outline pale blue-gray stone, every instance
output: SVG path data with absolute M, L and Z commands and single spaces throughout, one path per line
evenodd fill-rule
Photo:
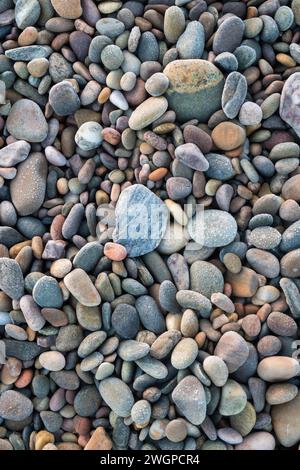
M 125 189 L 121 194 L 117 204 L 115 213 L 116 217 L 116 227 L 113 234 L 114 241 L 121 244 L 126 248 L 127 252 L 130 257 L 136 257 L 153 251 L 159 244 L 166 230 L 168 217 L 168 210 L 164 203 L 154 194 L 147 188 L 141 184 L 137 184 Z
M 214 209 L 208 209 L 203 212 L 198 214 L 192 219 L 191 218 L 188 224 L 188 231 L 192 239 L 206 247 L 219 247 L 227 245 L 233 241 L 237 233 L 237 224 L 232 215 L 226 212 Z
M 183 34 L 179 38 L 176 45 L 180 59 L 201 59 L 204 49 L 205 41 L 205 36 L 204 29 L 202 25 L 199 21 L 191 21 L 187 26 Z

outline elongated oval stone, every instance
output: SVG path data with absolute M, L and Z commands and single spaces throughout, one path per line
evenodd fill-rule
M 130 415 L 132 406 L 133 406 L 134 402 L 133 394 L 127 384 L 117 378 L 113 377 L 111 378 L 107 378 L 100 382 L 99 389 L 100 394 L 103 399 L 107 404 L 118 416 L 122 417 L 126 417 Z
M 282 119 L 289 125 L 290 125 L 300 138 L 300 112 L 298 103 L 300 98 L 300 71 L 291 75 L 286 81 L 283 88 L 281 93 L 280 108 L 279 112 Z
M 16 176 L 12 181 L 10 186 L 11 198 L 14 205 L 19 215 L 24 216 L 32 214 L 38 210 L 41 206 L 43 204 L 46 190 L 46 182 L 48 166 L 45 156 L 41 153 L 32 153 L 27 159 L 18 166 L 18 171 Z
M 150 97 L 138 106 L 133 112 L 129 120 L 129 127 L 134 130 L 141 130 L 149 125 L 164 114 L 168 107 L 168 103 L 165 97 Z

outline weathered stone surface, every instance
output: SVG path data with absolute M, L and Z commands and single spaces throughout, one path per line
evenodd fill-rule
M 213 113 L 221 107 L 221 98 L 224 81 L 222 73 L 212 64 L 207 61 L 199 59 L 189 59 L 185 60 L 176 60 L 167 65 L 164 71 L 165 75 L 169 78 L 170 84 L 166 94 L 169 103 L 169 107 L 175 111 L 178 120 L 182 122 L 195 118 L 202 122 L 206 122 Z
M 128 256 L 135 257 L 151 252 L 158 246 L 163 236 L 167 226 L 168 210 L 164 203 L 154 194 L 143 185 L 137 184 L 126 189 L 122 192 L 117 204 L 115 213 L 116 217 L 116 227 L 113 236 L 114 241 L 125 246 Z

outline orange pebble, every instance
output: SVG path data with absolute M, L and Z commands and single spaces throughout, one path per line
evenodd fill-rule
M 31 382 L 33 377 L 33 373 L 32 369 L 24 369 L 20 375 L 18 379 L 15 383 L 15 387 L 20 388 L 24 388 L 28 386 Z
M 110 88 L 106 87 L 102 89 L 98 97 L 98 100 L 99 104 L 103 104 L 108 101 L 109 97 L 111 93 L 111 92 Z
M 104 251 L 104 255 L 111 260 L 116 261 L 121 261 L 126 258 L 127 254 L 126 248 L 120 244 L 116 243 L 109 242 L 105 244 Z
M 166 168 L 160 167 L 162 168 L 158 168 L 150 173 L 149 176 L 149 180 L 153 181 L 155 182 L 160 180 L 166 176 L 168 172 L 168 169 Z

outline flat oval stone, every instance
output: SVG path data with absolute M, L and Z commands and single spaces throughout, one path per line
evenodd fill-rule
M 172 394 L 172 399 L 178 409 L 183 416 L 189 421 L 193 424 L 198 426 L 204 421 L 206 414 L 206 401 L 204 388 L 200 381 L 194 376 L 188 375 L 180 381 L 173 391 Z
M 203 215 L 201 212 L 188 222 L 188 230 L 192 239 L 203 246 L 210 247 L 218 247 L 227 245 L 233 241 L 237 233 L 237 225 L 235 219 L 229 213 L 214 209 L 204 210 Z
M 186 369 L 194 362 L 197 357 L 198 353 L 198 346 L 195 340 L 191 338 L 183 338 L 178 342 L 173 351 L 171 357 L 171 362 L 172 366 L 176 369 Z
M 81 268 L 77 268 L 65 276 L 64 281 L 67 288 L 76 299 L 79 302 L 83 305 L 89 307 L 97 306 L 101 304 L 101 299 L 99 294 L 88 275 Z
M 24 141 L 25 140 L 21 140 L 8 145 L 0 150 L 0 166 L 8 168 L 16 165 L 25 160 L 28 156 L 31 148 L 30 144 Z
M 209 164 L 204 156 L 200 150 L 195 144 L 191 143 L 186 143 L 176 148 L 175 152 L 175 156 L 184 164 L 190 168 L 200 171 L 205 171 L 209 169 Z
M 23 294 L 24 290 L 24 280 L 22 271 L 18 262 L 13 259 L 1 257 L 0 260 L 0 289 L 12 299 L 18 300 Z
M 56 351 L 48 351 L 44 353 L 42 353 L 39 357 L 39 361 L 43 368 L 44 368 L 50 371 L 59 371 L 63 369 L 64 369 L 66 363 L 65 358 L 60 352 Z
M 68 19 L 74 19 L 79 18 L 82 14 L 81 0 L 51 0 L 52 5 L 54 8 L 56 12 L 60 17 Z
M 205 44 L 205 34 L 203 26 L 199 21 L 190 21 L 187 25 L 185 30 L 178 40 L 176 44 L 176 48 L 180 59 L 197 59 L 201 57 L 203 53 Z
M 288 402 L 292 400 L 296 397 L 298 393 L 298 389 L 296 385 L 288 383 L 280 383 L 278 384 L 273 384 L 268 387 L 266 394 L 266 400 L 268 404 L 273 405 L 279 405 Z
M 241 412 L 245 408 L 247 401 L 247 397 L 245 392 L 241 385 L 237 382 L 229 378 L 226 383 L 222 389 L 220 402 L 219 407 L 219 411 L 221 415 L 226 416 L 232 416 L 237 414 Z
M 240 45 L 242 40 L 245 27 L 244 22 L 239 18 L 235 16 L 232 16 L 222 22 L 219 26 L 215 34 L 213 42 L 213 51 L 217 54 L 224 52 L 232 52 Z
M 286 277 L 293 278 L 297 278 L 299 277 L 300 269 L 300 249 L 296 249 L 284 255 L 281 260 L 280 264 L 281 270 L 281 274 Z
M 23 394 L 17 391 L 11 390 L 7 390 L 2 393 L 0 397 L 0 416 L 1 418 L 13 421 L 23 421 L 31 415 L 33 411 L 33 405 L 30 399 Z
M 166 331 L 159 336 L 151 345 L 150 354 L 157 359 L 162 359 L 168 355 L 174 348 L 181 338 L 181 333 L 177 330 L 171 329 Z
M 224 285 L 224 281 L 222 273 L 215 265 L 206 261 L 195 261 L 190 268 L 191 288 L 192 290 L 200 293 L 210 299 L 212 294 L 219 292 L 223 293 Z
M 282 195 L 285 199 L 289 199 L 294 200 L 298 202 L 300 201 L 300 175 L 295 175 L 290 178 L 283 184 L 282 189 Z
M 119 336 L 126 339 L 134 338 L 138 332 L 140 324 L 138 314 L 136 310 L 133 306 L 126 304 L 119 304 L 115 309 L 112 315 L 111 320 L 112 325 L 116 331 Z
M 31 295 L 24 295 L 20 300 L 20 308 L 29 327 L 34 331 L 38 331 L 42 329 L 46 322 L 45 318 L 42 315 L 39 306 L 35 302 Z
M 16 22 L 19 29 L 23 30 L 26 28 L 35 24 L 39 18 L 41 11 L 40 4 L 38 0 L 18 0 L 16 4 L 15 13 Z
M 201 122 L 206 122 L 215 111 L 221 108 L 221 98 L 224 82 L 223 76 L 219 69 L 209 62 L 204 60 L 196 59 L 188 59 L 186 60 L 177 60 L 173 61 L 165 67 L 164 73 L 168 78 L 170 83 L 166 95 L 169 103 L 169 107 L 176 112 L 177 119 L 181 122 L 185 122 L 191 119 L 197 119 Z
M 288 448 L 293 446 L 299 442 L 300 436 L 300 417 L 299 413 L 300 409 L 300 392 L 293 400 L 283 404 L 277 406 L 273 406 L 271 411 L 272 421 L 275 433 L 281 445 Z
M 265 276 L 269 278 L 275 278 L 279 275 L 280 269 L 280 265 L 278 260 L 275 255 L 266 251 L 260 249 L 252 248 L 247 251 L 246 256 L 247 260 L 252 268 L 254 268 L 256 272 Z
M 230 179 L 234 176 L 234 170 L 230 159 L 224 155 L 214 153 L 210 153 L 205 156 L 208 162 L 209 167 L 206 171 L 206 175 L 207 177 L 223 181 Z
M 75 113 L 80 107 L 80 100 L 74 88 L 71 83 L 66 81 L 62 81 L 62 82 L 55 84 L 51 89 L 49 93 L 49 102 L 52 108 L 57 115 L 62 116 L 66 116 Z
M 153 122 L 159 118 L 164 114 L 168 107 L 168 103 L 165 97 L 150 97 L 137 107 L 133 112 L 129 119 L 129 127 L 134 130 L 140 130 L 148 126 Z
M 204 359 L 203 366 L 204 370 L 214 384 L 218 387 L 223 387 L 228 379 L 228 369 L 224 361 L 220 357 L 212 355 L 214 356 L 209 356 Z
M 141 322 L 145 328 L 157 334 L 162 333 L 165 329 L 165 322 L 164 318 L 157 305 L 153 297 L 147 295 L 143 295 L 138 298 L 136 302 L 135 306 L 138 312 Z
M 48 129 L 48 125 L 43 113 L 42 113 L 41 109 L 35 102 L 28 99 L 22 99 L 14 103 L 8 116 L 6 124 L 9 133 L 19 140 L 25 140 L 29 142 L 42 142 L 47 137 Z
M 132 408 L 134 404 L 134 398 L 132 393 L 130 389 L 127 384 L 117 378 L 113 377 L 111 378 L 107 378 L 100 382 L 99 388 L 99 392 L 102 398 L 113 411 L 117 415 L 121 417 L 125 417 L 130 416 Z
M 11 199 L 19 215 L 24 216 L 32 214 L 38 210 L 41 206 L 43 204 L 46 190 L 46 182 L 48 166 L 46 159 L 42 153 L 32 153 L 26 160 L 19 165 L 17 175 L 12 181 L 10 185 Z
M 164 33 L 167 40 L 170 44 L 175 44 L 180 35 L 182 34 L 185 28 L 185 17 L 182 9 L 177 6 L 170 6 L 166 11 L 164 17 Z
M 244 101 L 246 97 L 247 91 L 247 81 L 244 75 L 238 72 L 234 71 L 227 76 L 224 87 L 222 95 L 222 108 L 224 112 L 228 118 L 233 119 L 237 116 Z
M 140 368 L 144 372 L 150 376 L 156 379 L 164 379 L 166 378 L 168 374 L 168 370 L 166 366 L 160 361 L 150 356 L 146 356 L 146 357 L 136 360 L 136 363 Z
M 138 341 L 132 340 L 128 340 L 126 341 L 122 341 L 118 349 L 118 355 L 125 361 L 135 361 L 144 357 L 149 353 L 150 347 L 147 343 L 145 343 Z
M 274 382 L 285 381 L 290 379 L 300 374 L 300 366 L 297 360 L 293 358 L 285 356 L 271 356 L 263 359 L 258 365 L 257 372 L 259 376 L 264 380 L 268 382 Z
M 36 45 L 30 45 L 28 46 L 20 47 L 7 50 L 5 52 L 5 56 L 15 61 L 24 61 L 28 62 L 34 59 L 41 58 L 46 58 L 50 56 L 53 52 L 52 48 L 48 46 Z
M 230 373 L 234 372 L 245 363 L 249 355 L 249 349 L 247 344 L 243 337 L 237 333 L 233 331 L 228 332 L 224 333 L 218 342 L 214 352 L 214 354 L 222 359 L 226 364 Z
M 242 443 L 235 446 L 235 450 L 248 450 L 248 451 L 252 450 L 256 451 L 263 450 L 274 450 L 276 443 L 274 437 L 271 433 L 262 431 L 260 432 L 254 432 L 245 437 Z
M 146 187 L 140 184 L 136 184 L 122 191 L 117 203 L 115 212 L 116 220 L 116 227 L 112 237 L 115 242 L 125 246 L 128 256 L 135 257 L 151 252 L 158 246 L 163 236 L 167 226 L 168 214 L 168 209 L 162 201 Z
M 41 307 L 58 308 L 62 307 L 63 303 L 63 299 L 62 292 L 56 279 L 50 276 L 42 276 L 36 283 L 33 289 L 33 297 L 36 303 Z

